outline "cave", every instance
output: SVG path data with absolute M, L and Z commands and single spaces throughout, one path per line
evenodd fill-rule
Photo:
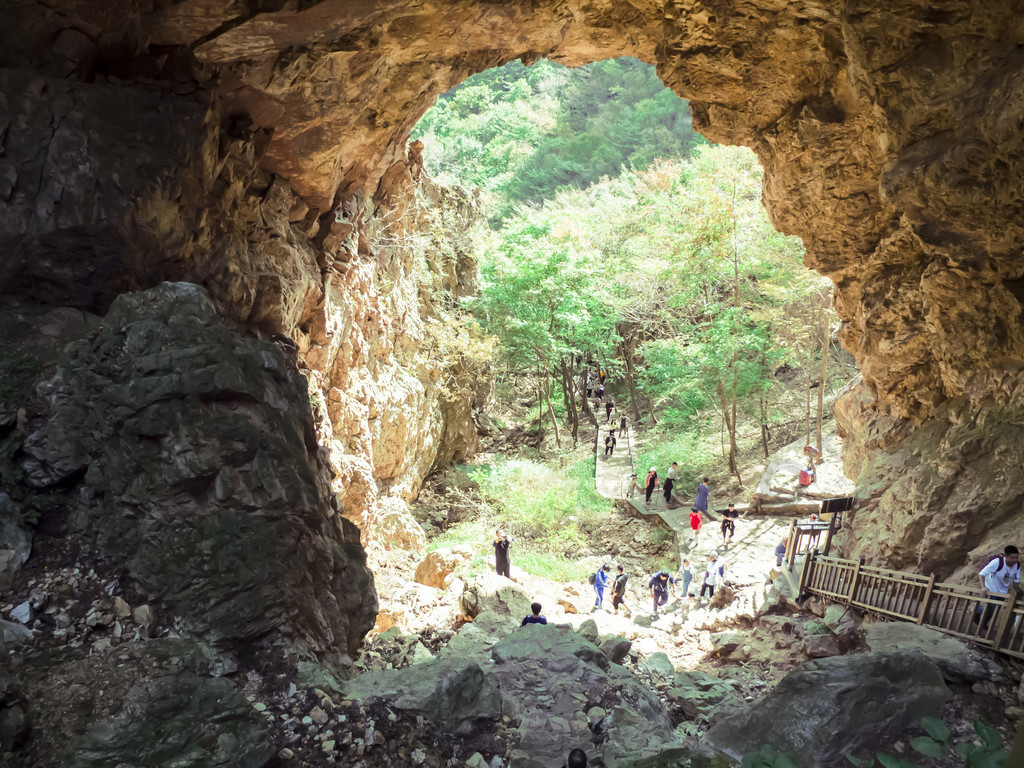
M 276 631 L 307 653 L 345 661 L 374 621 L 376 602 L 362 552 L 408 535 L 400 510 L 430 471 L 474 452 L 473 413 L 484 375 L 468 361 L 458 369 L 464 398 L 445 400 L 436 367 L 420 356 L 425 324 L 404 263 L 388 241 L 416 231 L 409 200 L 423 164 L 409 133 L 438 96 L 474 73 L 518 59 L 528 64 L 543 58 L 573 66 L 626 55 L 654 65 L 663 82 L 691 104 L 694 128 L 714 142 L 752 147 L 765 169 L 763 201 L 778 231 L 803 238 L 807 265 L 833 280 L 844 345 L 855 357 L 863 378 L 836 403 L 847 474 L 857 482 L 861 503 L 841 541 L 843 555 L 894 568 L 954 577 L 1019 533 L 1024 499 L 1024 337 L 1020 283 L 1024 276 L 1021 181 L 1024 165 L 1024 23 L 1015 3 L 831 2 L 635 2 L 541 0 L 501 2 L 143 0 L 139 2 L 9 0 L 0 10 L 8 40 L 0 56 L 0 196 L 0 294 L 27 325 L 74 310 L 92 327 L 110 311 L 129 329 L 144 309 L 118 298 L 171 281 L 203 285 L 210 303 L 189 294 L 163 297 L 155 311 L 163 326 L 175 327 L 175 306 L 188 313 L 176 350 L 186 357 L 195 338 L 215 337 L 221 348 L 237 348 L 224 322 L 260 340 L 231 383 L 196 381 L 206 414 L 221 418 L 229 402 L 251 409 L 264 396 L 301 401 L 287 372 L 264 391 L 246 390 L 260 359 L 297 360 L 321 392 L 305 425 L 280 427 L 289 440 L 276 455 L 306 483 L 282 494 L 281 520 L 300 521 L 301 532 L 282 545 L 309 556 L 303 571 L 286 576 L 272 615 L 225 616 L 210 630 L 219 642 L 247 643 Z M 40 436 L 32 458 L 37 487 L 70 488 L 85 472 L 81 458 L 47 448 Z M 76 351 L 80 362 L 115 353 L 117 329 L 107 320 L 107 339 Z M 456 291 L 472 289 L 465 263 L 437 265 Z M 252 447 L 228 432 L 221 437 L 241 466 L 251 459 Z M 94 524 L 92 536 L 116 552 L 125 531 Z M 3 414 L 4 424 L 45 422 L 46 405 L 36 414 Z M 199 472 L 188 488 L 214 498 L 216 482 Z M 341 581 L 365 585 L 364 595 L 342 599 Z M 124 446 L 95 465 L 113 467 L 132 450 Z M 161 568 L 152 567 L 145 582 L 158 593 Z M 164 449 L 139 425 L 139 444 Z M 461 211 L 473 201 L 445 198 L 440 203 Z M 142 514 L 135 501 L 118 507 L 126 517 Z M 103 493 L 128 495 L 123 477 Z M 285 604 L 304 589 L 297 611 Z

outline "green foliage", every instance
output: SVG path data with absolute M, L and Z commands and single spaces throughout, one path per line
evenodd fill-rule
M 638 455 L 636 467 L 642 483 L 648 467 L 654 466 L 659 470 L 659 476 L 663 477 L 673 461 L 680 463 L 675 487 L 677 494 L 680 498 L 694 495 L 700 478 L 704 474 L 707 458 L 701 444 L 699 433 L 695 430 L 685 432 L 675 432 L 665 435 L 664 439 L 645 443 L 642 452 Z
M 481 468 L 472 474 L 485 500 L 473 518 L 454 526 L 430 543 L 431 549 L 467 544 L 487 550 L 497 528 L 504 528 L 515 540 L 513 562 L 529 574 L 565 581 L 579 581 L 587 576 L 587 569 L 575 562 L 574 554 L 587 545 L 587 530 L 605 519 L 610 512 L 608 502 L 596 493 L 593 481 L 593 458 L 558 468 L 538 462 L 522 459 L 498 460 L 489 468 Z
M 412 136 L 425 141 L 428 172 L 442 182 L 482 188 L 491 209 L 494 224 L 513 214 L 518 206 L 548 201 L 563 187 L 584 188 L 625 169 L 647 169 L 656 159 L 685 157 L 705 140 L 693 131 L 688 105 L 662 84 L 651 66 L 629 57 L 598 62 L 573 70 L 544 60 L 528 68 L 518 61 L 475 75 L 443 96 L 418 124 Z
M 981 745 L 968 741 L 954 742 L 949 728 L 938 719 L 927 717 L 921 720 L 921 726 L 928 735 L 915 737 L 910 742 L 911 749 L 928 758 L 956 757 L 968 768 L 1004 768 L 1009 755 L 1002 748 L 1002 738 L 996 730 L 978 719 L 973 720 L 973 726 Z M 860 758 L 847 754 L 846 758 L 852 765 L 865 768 L 873 768 L 877 762 L 884 768 L 915 768 L 916 764 L 903 758 L 884 753 L 878 753 L 874 759 L 870 757 Z

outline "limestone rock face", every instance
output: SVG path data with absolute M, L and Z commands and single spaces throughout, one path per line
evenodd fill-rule
M 276 344 L 245 337 L 219 316 L 203 288 L 179 282 L 116 298 L 95 336 L 69 345 L 59 372 L 46 393 L 51 413 L 24 441 L 24 475 L 38 488 L 82 479 L 74 523 L 101 558 L 123 565 L 138 587 L 185 619 L 193 631 L 228 648 L 270 634 L 282 635 L 298 648 L 344 662 L 373 624 L 377 599 L 356 528 L 335 511 L 327 471 L 308 412 L 306 385 L 293 360 Z
M 1024 410 L 1011 403 L 1003 406 L 962 397 L 943 404 L 932 419 L 921 425 L 891 416 L 875 404 L 863 383 L 854 385 L 834 403 L 834 411 L 840 432 L 846 439 L 844 462 L 848 476 L 856 480 L 858 507 L 847 519 L 840 543 L 844 556 L 863 556 L 870 563 L 934 574 L 939 578 L 975 584 L 979 566 L 1008 543 L 1018 541 L 1024 497 Z
M 940 717 L 944 703 L 951 697 L 938 666 L 915 650 L 897 653 L 871 653 L 836 657 L 808 662 L 790 672 L 765 698 L 730 716 L 727 722 L 713 727 L 707 734 L 708 741 L 715 748 L 737 759 L 766 745 L 796 756 L 804 766 L 839 764 L 847 753 L 855 753 L 880 736 L 899 734 L 925 716 Z

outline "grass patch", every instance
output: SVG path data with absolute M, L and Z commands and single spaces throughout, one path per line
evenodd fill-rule
M 499 460 L 489 467 L 481 467 L 473 472 L 474 480 L 479 484 L 482 500 L 474 517 L 450 528 L 443 534 L 432 539 L 429 545 L 431 549 L 468 545 L 479 552 L 480 565 L 490 552 L 495 529 L 502 528 L 515 539 L 511 555 L 512 563 L 531 575 L 563 581 L 578 581 L 586 578 L 590 570 L 576 562 L 576 555 L 591 542 L 587 533 L 606 521 L 611 511 L 610 503 L 596 492 L 594 485 L 594 458 L 589 456 L 583 459 L 570 458 L 560 467 L 522 458 Z
M 688 497 L 692 499 L 695 494 L 697 485 L 701 477 L 710 474 L 709 470 L 716 464 L 717 457 L 709 461 L 707 445 L 703 443 L 699 432 L 671 433 L 660 433 L 655 432 L 645 436 L 644 450 L 639 454 L 637 462 L 638 481 L 642 484 L 649 467 L 653 466 L 657 468 L 660 480 L 664 480 L 668 469 L 673 461 L 679 464 L 675 486 L 677 495 L 683 499 Z

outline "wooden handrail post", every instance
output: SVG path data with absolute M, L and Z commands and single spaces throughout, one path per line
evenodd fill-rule
M 861 567 L 864 563 L 864 557 L 862 556 L 856 562 L 849 590 L 848 599 L 852 605 L 856 598 L 857 588 L 859 584 Z
M 814 565 L 814 560 L 817 556 L 818 552 L 816 548 L 813 552 L 807 554 L 803 563 L 797 593 L 797 600 L 799 600 L 812 577 Z
M 1010 591 L 1003 603 L 1000 610 L 998 627 L 993 642 L 993 649 L 1000 650 L 1005 642 L 1006 635 L 1013 621 L 1013 611 L 1019 599 L 1021 590 L 1016 584 L 1011 583 L 1010 587 Z
M 920 625 L 924 624 L 927 614 L 928 609 L 930 604 L 935 583 L 935 574 L 931 572 L 929 579 L 919 611 L 916 623 Z
M 788 535 L 787 544 L 786 558 L 788 565 L 788 570 L 792 571 L 792 568 L 795 561 L 795 555 L 796 543 L 795 538 L 796 518 L 792 519 Z
M 838 513 L 833 512 L 830 520 L 823 554 L 825 557 L 829 557 L 832 540 L 835 530 Z

